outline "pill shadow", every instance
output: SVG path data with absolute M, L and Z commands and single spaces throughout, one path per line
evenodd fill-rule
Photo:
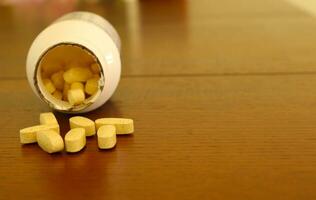
M 48 153 L 42 150 L 40 146 L 36 143 L 31 143 L 33 144 L 25 144 L 21 145 L 21 151 L 22 159 L 27 159 L 31 154 L 33 158 L 36 157 L 39 161 L 44 157 L 45 159 L 50 158 L 59 157 L 63 156 L 64 152 L 63 151 L 59 152 L 52 153 Z M 49 156 L 51 157 L 46 157 Z
M 30 144 L 21 144 L 21 152 L 23 156 L 25 154 L 26 155 L 30 153 L 34 153 L 34 152 L 39 150 L 41 148 L 36 144 L 38 143 L 34 143 Z
M 87 145 L 85 145 L 80 151 L 76 152 L 67 152 L 65 151 L 66 156 L 77 156 L 78 154 L 78 156 L 82 154 L 86 151 L 87 147 Z
M 116 144 L 113 148 L 109 149 L 102 149 L 98 148 L 98 152 L 102 153 L 106 153 L 107 154 L 112 153 L 116 151 L 117 146 Z

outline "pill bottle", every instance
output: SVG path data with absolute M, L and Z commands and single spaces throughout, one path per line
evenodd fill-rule
M 120 48 L 121 42 L 118 34 L 110 23 L 100 16 L 89 12 L 73 12 L 60 17 L 40 33 L 33 42 L 28 53 L 26 63 L 26 72 L 28 81 L 33 91 L 40 99 L 48 104 L 53 109 L 61 112 L 70 113 L 81 113 L 88 112 L 97 108 L 104 104 L 113 94 L 119 82 L 121 71 Z M 78 104 L 73 104 L 67 101 L 67 91 L 72 83 L 67 83 L 63 80 L 61 88 L 53 93 L 47 89 L 45 83 L 50 81 L 54 73 L 60 72 L 62 78 L 71 67 L 76 68 L 85 67 L 89 69 L 89 76 L 96 77 L 97 85 L 95 93 L 90 95 L 85 95 L 84 100 Z M 97 66 L 96 74 L 90 74 L 92 65 Z M 80 76 L 75 74 L 71 74 L 75 78 Z

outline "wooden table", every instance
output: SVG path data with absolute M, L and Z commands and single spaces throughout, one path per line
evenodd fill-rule
M 263 200 L 272 199 L 299 200 L 316 199 L 316 18 L 302 9 L 284 0 L 207 0 L 193 1 L 176 0 L 172 1 L 117 1 L 93 2 L 73 1 L 64 5 L 55 1 L 0 5 L 0 12 L 0 120 L 1 133 L 0 142 L 0 199 L 182 199 L 243 200 L 250 199 Z M 29 87 L 25 77 L 25 59 L 29 46 L 37 34 L 57 17 L 72 10 L 83 10 L 92 11 L 106 17 L 117 29 L 122 39 L 123 75 L 117 91 L 111 100 L 99 109 L 84 115 L 92 119 L 100 117 L 129 117 L 134 119 L 136 130 L 134 136 L 118 137 L 118 143 L 115 149 L 107 151 L 98 150 L 95 137 L 88 139 L 86 148 L 78 154 L 63 153 L 51 155 L 44 152 L 36 145 L 20 145 L 18 129 L 37 124 L 40 112 L 49 111 L 48 107 L 37 99 Z M 63 136 L 69 128 L 68 121 L 69 115 L 57 113 Z

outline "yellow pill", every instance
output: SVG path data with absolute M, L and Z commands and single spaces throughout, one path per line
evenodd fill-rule
M 85 85 L 85 92 L 90 95 L 92 95 L 97 92 L 99 85 L 99 78 L 90 78 L 92 79 L 88 79 Z
M 45 113 L 41 113 L 40 116 L 40 124 L 42 125 L 53 124 L 57 124 L 58 126 L 58 122 L 55 116 L 52 112 L 47 112 Z
M 62 137 L 56 131 L 50 130 L 42 130 L 37 133 L 37 141 L 39 146 L 45 151 L 49 153 L 53 153 L 61 151 L 64 149 L 64 143 Z
M 66 83 L 64 83 L 63 94 L 63 100 L 68 101 L 68 91 L 70 88 L 70 84 Z
M 25 128 L 20 130 L 20 142 L 23 144 L 33 143 L 37 142 L 36 136 L 38 131 L 52 130 L 58 133 L 59 133 L 59 125 L 57 124 L 48 124 L 44 125 L 38 125 L 30 127 Z
M 87 67 L 75 67 L 68 69 L 63 75 L 64 80 L 68 83 L 79 82 L 84 82 L 86 81 L 93 76 L 93 75 L 89 68 Z
M 51 79 L 55 87 L 59 90 L 63 90 L 64 81 L 63 77 L 63 73 L 64 73 L 61 69 L 61 71 L 54 73 L 51 77 Z
M 86 140 L 85 129 L 83 128 L 75 128 L 68 131 L 68 132 L 65 136 L 65 143 L 66 151 L 69 152 L 77 152 L 84 148 L 84 147 L 86 144 Z
M 84 90 L 84 84 L 80 82 L 75 82 L 71 84 L 70 89 L 79 89 Z
M 71 105 L 78 105 L 82 103 L 85 99 L 85 95 L 83 90 L 79 89 L 73 89 L 75 90 L 70 89 L 69 91 L 68 89 L 68 94 L 67 96 L 68 100 Z
M 91 120 L 85 117 L 79 116 L 74 116 L 76 117 L 71 117 L 69 120 L 71 129 L 76 128 L 84 128 L 86 136 L 90 136 L 94 135 L 96 131 L 95 130 L 95 125 L 94 121 Z
M 63 95 L 62 92 L 58 91 L 60 90 L 55 90 L 55 92 L 53 92 L 52 96 L 56 98 L 57 99 L 62 100 Z
M 116 129 L 114 125 L 104 125 L 100 127 L 97 132 L 98 141 L 98 145 L 100 149 L 109 149 L 114 147 L 116 143 Z
M 94 63 L 90 65 L 91 71 L 95 74 L 99 74 L 101 70 L 100 71 L 100 67 L 99 64 L 95 63 Z
M 134 126 L 133 121 L 132 119 L 118 118 L 101 118 L 96 120 L 95 121 L 96 129 L 98 130 L 101 126 L 106 125 L 114 125 L 116 128 L 116 134 L 130 134 L 134 132 Z
M 50 79 L 43 79 L 43 84 L 45 88 L 48 92 L 52 94 L 56 89 L 54 85 Z

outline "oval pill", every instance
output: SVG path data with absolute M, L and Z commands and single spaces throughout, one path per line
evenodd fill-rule
M 116 144 L 116 129 L 114 125 L 104 125 L 100 127 L 97 132 L 98 142 L 98 147 L 101 149 L 108 149 L 113 148 Z
M 53 153 L 61 151 L 64 149 L 64 143 L 62 137 L 56 131 L 50 130 L 42 130 L 37 133 L 37 141 L 39 146 L 45 151 L 49 153 Z
M 74 116 L 76 117 L 72 117 L 69 119 L 70 127 L 71 129 L 76 128 L 84 128 L 86 136 L 90 136 L 95 135 L 95 125 L 94 121 L 91 120 L 85 117 L 79 116 Z
M 68 96 L 67 94 L 68 102 L 72 105 L 78 105 L 84 102 L 85 98 L 85 95 L 83 90 L 81 89 L 72 89 L 68 90 Z
M 52 96 L 56 98 L 57 99 L 62 100 L 63 95 L 59 90 L 55 90 L 55 92 L 53 92 Z
M 56 89 L 54 85 L 50 79 L 43 79 L 43 83 L 45 88 L 48 92 L 52 94 Z
M 84 82 L 93 76 L 93 75 L 89 68 L 87 67 L 73 67 L 69 69 L 63 74 L 63 76 L 64 80 L 68 83 L 79 82 Z
M 74 128 L 67 132 L 67 133 L 65 136 L 65 147 L 67 152 L 77 152 L 84 148 L 84 147 L 86 144 L 86 140 L 85 129 L 83 128 Z
M 100 71 L 100 67 L 99 64 L 95 63 L 91 64 L 90 68 L 91 66 L 91 71 L 95 74 L 99 74 L 101 70 Z
M 114 125 L 116 128 L 116 134 L 130 134 L 134 132 L 134 126 L 133 121 L 132 119 L 120 118 L 102 118 L 95 120 L 96 129 L 98 130 L 102 125 Z
M 51 76 L 51 80 L 55 87 L 59 90 L 63 90 L 64 81 L 63 77 L 63 73 L 65 72 L 62 71 L 60 71 L 55 73 Z
M 75 82 L 71 84 L 70 89 L 79 89 L 84 90 L 84 84 L 80 82 Z
M 44 125 L 38 125 L 21 129 L 20 132 L 20 142 L 23 144 L 33 143 L 37 142 L 37 132 L 42 131 L 48 130 L 52 130 L 58 133 L 59 133 L 59 128 L 58 124 L 48 124 Z
M 58 126 L 58 122 L 55 116 L 52 112 L 47 112 L 45 113 L 41 113 L 40 116 L 40 123 L 41 125 L 50 124 L 57 124 Z
M 99 78 L 95 77 L 94 78 L 88 79 L 85 85 L 85 92 L 90 95 L 92 95 L 97 92 L 99 85 Z

